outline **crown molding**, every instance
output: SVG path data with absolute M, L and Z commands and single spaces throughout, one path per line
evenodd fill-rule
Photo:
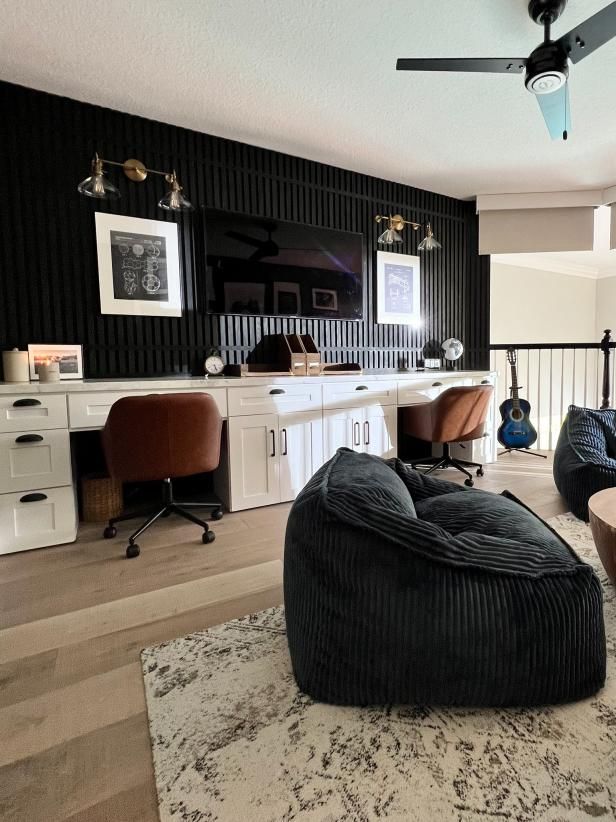
M 582 265 L 551 258 L 547 255 L 536 255 L 528 253 L 524 254 L 497 254 L 491 256 L 491 261 L 497 263 L 505 265 L 532 269 L 540 271 L 545 271 L 590 279 L 597 279 L 615 275 L 601 273 L 598 267 Z
M 584 207 L 594 208 L 603 205 L 610 205 L 616 203 L 616 185 L 607 188 L 573 191 L 488 194 L 478 194 L 476 200 L 476 207 L 477 213 L 482 211 L 511 210 Z

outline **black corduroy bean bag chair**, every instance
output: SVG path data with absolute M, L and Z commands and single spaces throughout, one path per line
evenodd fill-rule
M 588 521 L 588 501 L 593 494 L 603 489 L 616 486 L 616 411 L 612 409 L 598 410 L 583 408 L 571 405 L 560 432 L 554 456 L 553 473 L 556 486 L 569 505 L 571 512 L 579 518 Z
M 298 496 L 289 515 L 285 546 L 284 587 L 288 643 L 298 688 L 318 700 L 338 704 L 432 704 L 478 706 L 533 705 L 576 700 L 594 694 L 604 684 L 606 657 L 601 586 L 593 571 L 546 524 L 513 499 L 420 475 L 397 460 L 388 461 L 342 449 L 316 474 Z

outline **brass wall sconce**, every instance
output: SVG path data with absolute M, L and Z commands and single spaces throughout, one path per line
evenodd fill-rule
M 374 219 L 378 224 L 385 220 L 387 223 L 387 227 L 383 233 L 377 238 L 377 243 L 387 245 L 392 245 L 397 243 L 401 243 L 403 239 L 400 233 L 407 225 L 412 227 L 414 231 L 418 231 L 423 226 L 413 221 L 406 220 L 399 214 L 393 215 L 376 215 Z M 441 248 L 441 244 L 436 239 L 432 231 L 430 223 L 427 223 L 425 229 L 426 235 L 418 246 L 418 251 L 429 251 Z
M 134 182 L 144 182 L 149 174 L 163 176 L 168 184 L 168 190 L 158 203 L 159 208 L 171 211 L 188 211 L 193 210 L 193 206 L 183 194 L 175 170 L 168 172 L 147 168 L 140 160 L 128 159 L 122 163 L 101 158 L 95 153 L 91 167 L 91 175 L 82 181 L 77 188 L 78 192 L 86 196 L 101 199 L 116 199 L 120 197 L 120 190 L 107 179 L 104 166 L 109 165 L 122 168 L 127 178 Z

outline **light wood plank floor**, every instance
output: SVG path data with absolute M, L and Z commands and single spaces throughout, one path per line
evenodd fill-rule
M 98 526 L 84 525 L 75 544 L 0 557 L 0 819 L 15 822 L 101 822 L 155 822 L 158 816 L 139 654 L 140 648 L 282 603 L 282 549 L 289 504 L 227 515 L 213 526 L 217 536 L 215 543 L 203 547 L 198 529 L 173 519 L 161 521 L 141 540 L 142 554 L 137 560 L 125 561 L 123 540 L 103 541 Z M 517 454 L 504 456 L 475 482 L 477 487 L 500 492 L 506 487 L 546 519 L 566 509 L 551 480 L 551 460 Z M 438 475 L 461 482 L 462 476 L 451 470 Z

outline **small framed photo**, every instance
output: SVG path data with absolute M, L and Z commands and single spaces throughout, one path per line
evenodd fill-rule
M 389 252 L 377 251 L 377 324 L 401 324 L 413 326 L 421 325 L 420 286 L 420 257 Z
M 30 380 L 39 380 L 38 369 L 41 364 L 59 363 L 60 380 L 83 379 L 83 358 L 81 345 L 45 344 L 30 344 L 28 349 Z
M 312 308 L 324 311 L 329 311 L 338 312 L 338 295 L 336 290 L 319 288 L 312 288 Z
M 177 223 L 129 217 L 121 215 L 97 212 L 95 216 L 101 313 L 108 314 L 168 317 L 182 317 L 181 283 Z

